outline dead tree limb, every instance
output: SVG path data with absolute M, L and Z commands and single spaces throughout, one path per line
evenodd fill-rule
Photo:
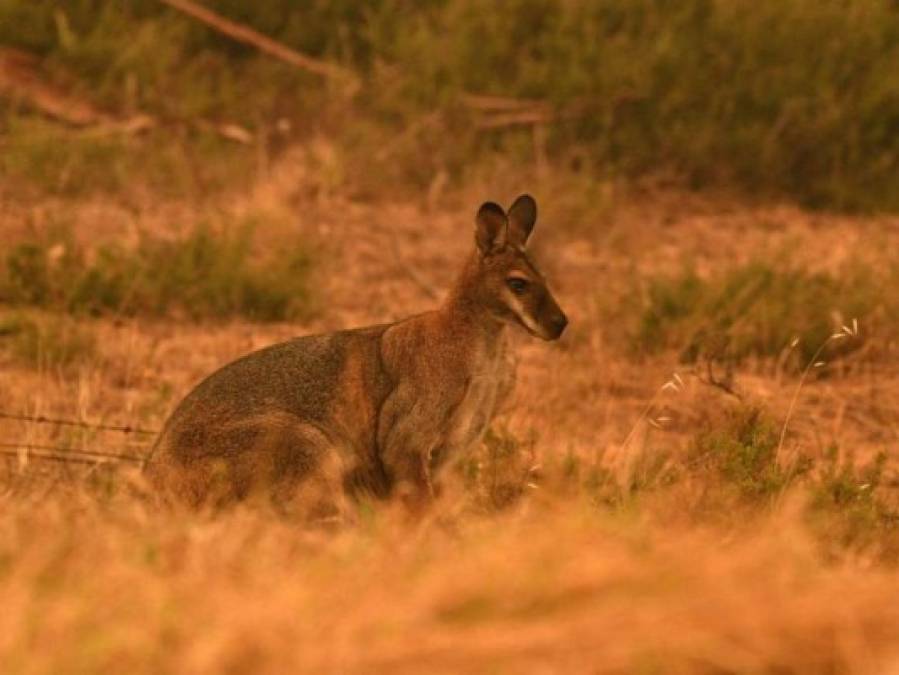
M 213 29 L 235 40 L 252 46 L 263 52 L 295 67 L 303 69 L 326 78 L 338 79 L 355 85 L 356 79 L 354 74 L 340 66 L 307 56 L 246 26 L 231 20 L 190 0 L 158 0 L 168 6 L 193 18 Z
M 550 111 L 551 107 L 546 101 L 538 99 L 528 99 L 489 95 L 466 93 L 461 96 L 463 101 L 469 108 L 488 113 L 511 112 L 518 112 L 537 109 L 546 111 Z
M 31 108 L 74 127 L 84 127 L 109 122 L 109 117 L 86 101 L 74 97 L 53 84 L 43 81 L 39 76 L 37 69 L 37 58 L 31 54 L 21 50 L 0 46 L 0 96 L 14 100 L 21 100 Z

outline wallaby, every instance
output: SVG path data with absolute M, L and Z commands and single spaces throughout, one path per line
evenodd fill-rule
M 251 353 L 221 368 L 196 386 L 176 408 L 156 442 L 145 469 L 156 486 L 195 504 L 241 499 L 259 487 L 280 496 L 295 494 L 305 485 L 356 497 L 367 495 L 382 498 L 398 493 L 414 504 L 424 504 L 436 494 L 435 476 L 442 465 L 478 443 L 515 378 L 507 349 L 507 328 L 513 324 L 544 340 L 557 340 L 569 322 L 524 249 L 538 215 L 534 198 L 522 194 L 506 212 L 494 202 L 483 203 L 476 215 L 476 247 L 441 307 L 398 322 L 299 338 Z

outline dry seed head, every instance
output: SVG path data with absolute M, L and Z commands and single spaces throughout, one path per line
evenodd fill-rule
M 675 372 L 672 377 L 661 387 L 660 391 L 671 390 L 677 393 L 679 393 L 683 390 L 684 386 L 684 382 L 682 378 Z
M 847 336 L 858 337 L 858 321 L 854 317 L 851 323 L 851 327 L 848 325 L 842 325 L 840 336 Z

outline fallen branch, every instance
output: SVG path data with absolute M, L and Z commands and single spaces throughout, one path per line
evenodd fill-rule
M 543 125 L 551 122 L 556 115 L 551 105 L 547 102 L 535 99 L 519 99 L 506 97 L 471 94 L 463 94 L 462 102 L 477 114 L 477 119 L 475 123 L 478 128 L 487 129 L 499 128 L 511 126 Z
M 248 27 L 226 18 L 190 0 L 158 0 L 170 7 L 191 17 L 219 32 L 233 39 L 250 45 L 269 55 L 289 64 L 327 78 L 339 79 L 356 86 L 356 78 L 354 74 L 339 66 L 307 56 Z
M 74 98 L 56 86 L 41 80 L 37 72 L 37 59 L 29 53 L 15 49 L 0 46 L 0 95 L 13 100 L 21 100 L 29 106 L 48 116 L 73 126 L 82 127 L 109 122 L 109 117 L 84 100 Z
M 488 95 L 462 94 L 462 102 L 475 113 L 475 127 L 482 130 L 503 129 L 514 127 L 530 127 L 531 130 L 535 164 L 538 175 L 544 174 L 548 165 L 547 140 L 547 127 L 560 116 L 550 103 L 536 99 L 521 99 Z
M 119 134 L 128 135 L 137 134 L 149 130 L 158 126 L 157 120 L 148 115 L 142 114 L 138 114 L 129 118 L 121 120 L 115 119 L 108 120 L 87 128 L 83 130 L 82 135 L 97 137 L 110 136 Z
M 495 113 L 540 109 L 547 111 L 551 110 L 550 104 L 538 99 L 524 99 L 498 96 L 475 94 L 463 94 L 462 101 L 469 107 L 482 112 Z
M 481 117 L 476 123 L 479 128 L 488 129 L 516 126 L 545 125 L 551 121 L 552 117 L 548 114 L 541 110 L 521 110 L 523 111 L 496 114 Z
M 254 135 L 250 131 L 239 125 L 231 123 L 214 123 L 203 120 L 195 120 L 191 124 L 199 130 L 215 133 L 226 139 L 245 145 L 251 145 L 254 141 Z
M 596 110 L 610 110 L 614 116 L 621 106 L 646 99 L 644 95 L 629 92 L 625 92 L 604 101 L 600 100 L 595 97 L 579 97 L 571 99 L 563 106 L 556 106 L 542 99 L 518 98 L 466 93 L 461 95 L 461 102 L 478 116 L 476 123 L 478 127 L 489 129 L 513 126 L 547 124 L 560 121 L 577 119 L 596 114 Z

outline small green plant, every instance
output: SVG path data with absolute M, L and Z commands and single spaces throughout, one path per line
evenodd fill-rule
M 699 434 L 694 440 L 688 456 L 687 465 L 692 474 L 704 474 L 747 501 L 771 502 L 793 484 L 796 479 L 809 471 L 811 464 L 807 458 L 801 458 L 787 466 L 778 461 L 779 428 L 757 407 L 740 407 L 729 411 L 724 421 Z
M 705 483 L 705 505 L 716 504 L 715 511 L 728 503 L 728 496 L 735 496 L 746 506 L 769 507 L 787 491 L 797 491 L 809 497 L 805 513 L 824 549 L 833 554 L 848 551 L 872 550 L 885 559 L 899 560 L 899 504 L 889 502 L 889 492 L 883 489 L 887 455 L 882 452 L 867 464 L 857 464 L 849 458 L 841 458 L 838 448 L 832 445 L 820 458 L 802 455 L 787 463 L 780 455 L 779 428 L 758 407 L 741 406 L 730 410 L 723 421 L 716 422 L 696 436 L 686 462 L 680 467 L 682 475 Z
M 145 235 L 134 250 L 115 244 L 102 244 L 92 251 L 86 250 L 65 233 L 49 240 L 23 242 L 13 247 L 0 262 L 0 301 L 10 305 L 92 315 L 108 314 L 165 316 L 178 314 L 197 319 L 241 317 L 259 321 L 278 321 L 307 316 L 314 310 L 309 283 L 311 260 L 308 249 L 302 242 L 271 256 L 254 258 L 252 250 L 253 223 L 244 223 L 230 233 L 216 234 L 202 226 L 179 240 L 166 240 Z
M 856 465 L 851 458 L 841 459 L 837 446 L 831 446 L 826 453 L 820 468 L 810 483 L 810 489 L 812 498 L 809 516 L 812 523 L 818 530 L 826 548 L 833 550 L 878 547 L 888 557 L 899 560 L 899 508 L 891 507 L 880 495 L 887 459 L 886 453 L 880 452 L 869 464 Z
M 535 438 L 522 439 L 503 428 L 493 427 L 488 430 L 478 451 L 467 457 L 459 458 L 455 466 L 455 471 L 462 484 L 473 497 L 478 507 L 491 511 L 500 510 L 517 502 L 531 482 L 535 470 L 533 453 Z

